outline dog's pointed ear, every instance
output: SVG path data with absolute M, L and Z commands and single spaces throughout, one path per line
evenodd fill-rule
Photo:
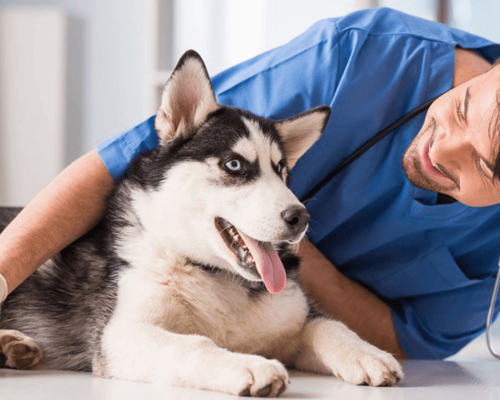
M 172 74 L 167 82 L 163 92 L 161 104 L 155 121 L 155 125 L 161 144 L 167 143 L 180 135 L 187 136 L 204 121 L 208 114 L 218 107 L 208 73 L 202 58 L 194 50 L 188 50 L 180 59 Z
M 288 163 L 288 166 L 291 170 L 297 161 L 319 138 L 325 128 L 329 118 L 331 110 L 329 106 L 319 106 L 287 119 L 276 122 L 276 128 L 283 141 Z

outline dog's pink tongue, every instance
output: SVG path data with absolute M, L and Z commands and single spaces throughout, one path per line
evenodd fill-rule
M 272 293 L 278 293 L 284 289 L 286 282 L 286 275 L 284 267 L 277 253 L 271 244 L 272 243 L 258 243 L 258 242 L 239 231 L 253 257 L 257 267 L 257 269 L 263 280 L 268 291 Z

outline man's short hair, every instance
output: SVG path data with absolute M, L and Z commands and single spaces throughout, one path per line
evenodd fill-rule
M 499 83 L 499 87 L 496 94 L 496 98 L 495 115 L 490 122 L 489 130 L 489 134 L 492 139 L 494 146 L 497 150 L 497 155 L 493 167 L 493 173 L 494 179 L 500 181 L 500 80 Z M 495 60 L 493 64 L 494 68 L 500 65 L 500 57 Z

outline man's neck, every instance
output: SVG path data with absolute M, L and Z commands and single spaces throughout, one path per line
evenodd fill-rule
M 491 64 L 483 58 L 473 51 L 456 47 L 455 50 L 455 65 L 453 83 L 453 88 L 473 78 L 486 72 L 492 68 Z

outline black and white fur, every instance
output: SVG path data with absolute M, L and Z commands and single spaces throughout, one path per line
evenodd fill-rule
M 174 385 L 252 396 L 277 396 L 285 390 L 289 382 L 285 365 L 302 370 L 334 375 L 354 384 L 393 385 L 404 376 L 399 363 L 390 355 L 365 342 L 341 323 L 311 313 L 308 300 L 299 286 L 296 275 L 299 260 L 294 251 L 307 230 L 307 212 L 286 185 L 289 170 L 300 156 L 318 139 L 329 117 L 329 107 L 321 106 L 284 121 L 266 120 L 243 110 L 217 104 L 205 66 L 198 54 L 190 50 L 181 59 L 166 86 L 156 122 L 160 145 L 157 149 L 138 157 L 109 200 L 105 218 L 96 228 L 47 262 L 11 294 L 2 306 L 0 317 L 0 349 L 8 367 L 29 368 L 40 362 L 45 368 L 92 371 L 98 376 L 149 382 L 165 382 Z M 241 232 L 258 241 L 259 246 L 275 246 L 287 273 L 286 287 L 273 295 L 266 289 L 255 263 L 242 248 L 223 235 L 225 229 L 238 241 Z M 0 231 L 4 228 L 19 210 L 0 209 Z

